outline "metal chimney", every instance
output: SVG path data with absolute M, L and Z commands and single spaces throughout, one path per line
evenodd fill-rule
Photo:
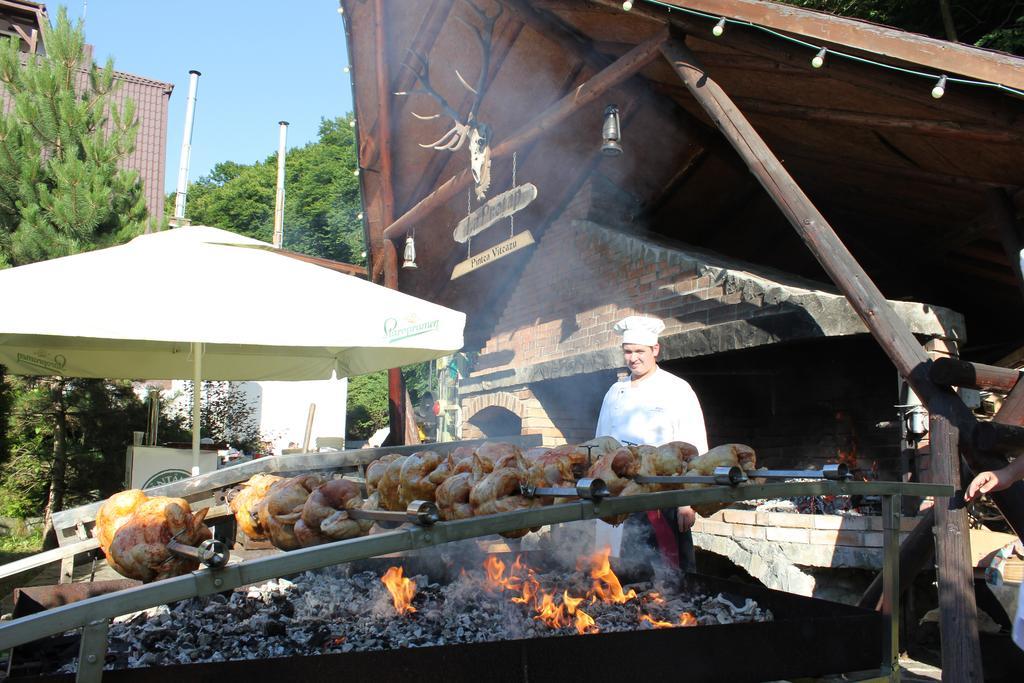
M 285 196 L 285 167 L 287 130 L 288 122 L 281 120 L 279 124 L 279 142 L 276 196 L 274 218 L 273 247 L 280 249 L 283 243 L 283 223 Z
M 184 217 L 185 211 L 192 136 L 198 77 L 202 74 L 196 70 L 191 70 L 185 123 L 180 156 L 173 224 L 176 227 L 186 224 Z

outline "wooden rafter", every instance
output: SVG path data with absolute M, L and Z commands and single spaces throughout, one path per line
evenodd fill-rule
M 775 30 L 798 35 L 817 44 L 846 48 L 922 66 L 940 73 L 959 74 L 982 81 L 999 83 L 1024 91 L 1024 63 L 1019 57 L 911 33 L 869 22 L 762 0 L 687 0 L 676 4 L 711 14 L 746 21 Z
M 987 124 L 994 128 L 1015 130 L 1022 124 L 1018 108 L 998 99 L 980 102 L 972 98 L 945 97 L 936 102 L 929 95 L 931 85 L 919 78 L 881 69 L 873 69 L 851 62 L 837 59 L 829 62 L 826 76 L 889 97 L 897 97 L 918 105 L 932 107 L 939 111 Z M 811 56 L 805 48 L 787 45 L 770 36 L 738 27 L 713 40 L 745 54 L 804 69 L 809 73 L 815 73 L 809 62 Z M 710 29 L 714 22 L 678 12 L 669 13 L 637 2 L 630 14 L 660 25 L 668 24 L 681 31 L 711 40 Z M 589 0 L 586 8 L 611 14 L 622 14 L 621 2 L 615 0 Z M 561 7 L 567 11 L 580 10 L 580 4 L 566 0 L 548 0 L 545 4 Z M 794 7 L 786 7 L 786 11 L 801 11 Z
M 997 229 L 1018 288 L 1024 295 L 1024 277 L 1021 272 L 1020 259 L 1022 245 L 1021 236 L 1021 226 L 1017 218 L 1014 205 L 1005 191 L 1001 189 L 990 189 L 987 194 L 993 223 Z
M 515 151 L 549 131 L 620 83 L 633 75 L 658 56 L 658 48 L 668 35 L 666 31 L 658 31 L 654 36 L 638 46 L 565 97 L 558 101 L 514 135 L 492 148 L 492 161 L 510 156 Z M 398 239 L 406 233 L 410 226 L 423 218 L 436 208 L 446 203 L 467 187 L 472 177 L 469 169 L 464 169 L 447 181 L 401 216 L 384 231 L 384 236 L 389 239 Z

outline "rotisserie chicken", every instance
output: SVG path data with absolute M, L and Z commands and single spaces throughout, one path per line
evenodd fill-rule
M 693 459 L 689 463 L 688 473 L 698 475 L 712 475 L 717 467 L 727 467 L 738 466 L 748 472 L 756 471 L 756 454 L 752 448 L 743 444 L 724 444 L 711 449 L 707 452 Z M 703 516 L 708 517 L 729 504 L 721 501 L 721 503 L 709 503 L 692 506 L 694 510 Z M 703 484 L 685 484 L 684 489 L 704 488 L 708 486 Z
M 367 493 L 372 494 L 377 491 L 381 480 L 385 473 L 389 464 L 393 461 L 405 457 L 399 454 L 388 454 L 368 464 L 365 472 Z
M 153 497 L 141 503 L 126 522 L 116 531 L 109 547 L 108 562 L 120 573 L 126 577 L 148 582 L 182 575 L 198 568 L 198 561 L 173 555 L 166 545 L 173 539 L 185 545 L 195 546 L 212 537 L 211 530 L 202 522 L 209 508 L 202 509 L 193 516 L 188 502 L 181 498 Z
M 508 465 L 497 469 L 485 476 L 471 488 L 469 500 L 475 516 L 500 513 L 537 507 L 543 503 L 540 499 L 522 496 L 523 485 L 537 485 L 542 482 L 538 479 L 540 470 L 531 471 L 525 459 L 518 452 L 513 456 L 503 459 Z M 506 538 L 518 538 L 528 533 L 530 529 L 521 529 L 502 533 Z
M 139 505 L 148 500 L 148 496 L 140 489 L 131 489 L 114 494 L 103 503 L 97 513 L 93 534 L 98 541 L 101 549 L 109 560 L 109 547 L 117 530 L 127 522 Z
M 300 544 L 304 547 L 366 535 L 372 526 L 372 520 L 354 520 L 348 514 L 348 510 L 362 507 L 363 503 L 359 486 L 353 482 L 343 479 L 334 479 L 319 486 L 311 493 L 305 502 L 299 519 L 294 524 L 294 534 Z
M 440 515 L 444 520 L 465 519 L 473 516 L 473 508 L 469 501 L 471 490 L 485 475 L 483 462 L 478 456 L 474 455 L 468 460 L 470 468 L 463 471 L 456 471 L 437 487 L 435 494 L 435 499 Z
M 381 505 L 385 510 L 400 511 L 406 509 L 401 503 L 400 492 L 401 476 L 402 468 L 408 456 L 399 456 L 388 463 L 377 484 L 377 491 Z
M 318 475 L 306 474 L 275 482 L 271 487 L 258 506 L 258 517 L 272 544 L 281 550 L 291 550 L 299 548 L 301 544 L 295 534 L 295 524 L 300 519 L 305 503 L 311 492 L 324 482 Z
M 258 473 L 245 482 L 238 493 L 230 502 L 230 507 L 234 515 L 239 529 L 249 538 L 253 540 L 267 540 L 267 529 L 260 523 L 258 509 L 261 502 L 275 482 L 280 481 L 282 477 L 265 473 Z
M 414 453 L 406 458 L 401 468 L 398 492 L 400 509 L 404 509 L 414 500 L 434 501 L 436 488 L 451 475 L 450 459 L 433 451 L 428 450 Z

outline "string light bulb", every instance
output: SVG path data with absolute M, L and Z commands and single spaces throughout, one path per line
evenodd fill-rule
M 347 73 L 346 74 L 350 73 L 350 68 L 349 66 L 345 66 L 344 68 L 343 66 L 343 73 Z
M 356 126 L 356 121 L 354 118 L 349 121 L 349 125 L 352 129 L 353 128 Z
M 947 75 L 942 75 L 937 81 L 931 91 L 932 98 L 939 99 L 944 96 L 945 92 L 945 88 L 947 81 Z
M 811 62 L 812 67 L 816 69 L 820 69 L 824 65 L 827 53 L 827 49 L 823 47 L 818 52 L 812 59 Z
M 362 221 L 364 217 L 364 213 L 363 212 L 359 212 L 357 215 L 357 219 L 361 221 Z
M 715 37 L 719 37 L 723 35 L 725 28 L 726 22 L 726 18 L 722 17 L 715 25 L 712 29 L 712 33 Z
M 339 7 L 337 8 L 337 12 L 339 15 L 343 15 L 344 13 L 344 7 L 339 4 Z
M 357 167 L 353 172 L 353 175 L 357 177 L 360 175 L 360 171 Z
M 633 5 L 634 4 L 632 0 L 625 0 L 622 4 L 622 9 L 625 11 L 629 11 L 632 9 Z

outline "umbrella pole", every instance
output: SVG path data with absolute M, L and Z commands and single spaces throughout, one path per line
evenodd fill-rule
M 201 410 L 201 388 L 203 344 L 195 341 L 192 345 L 193 363 L 193 394 L 192 417 L 193 426 L 192 433 L 192 476 L 197 476 L 199 472 L 199 465 Z

